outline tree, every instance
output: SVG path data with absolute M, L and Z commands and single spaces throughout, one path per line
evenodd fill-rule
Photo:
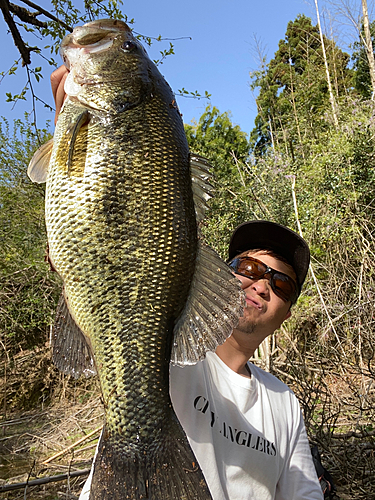
M 216 194 L 210 203 L 210 209 L 206 219 L 203 224 L 203 232 L 208 242 L 225 258 L 229 234 L 236 226 L 245 221 L 253 219 L 267 219 L 294 227 L 293 203 L 290 193 L 290 180 L 291 166 L 289 161 L 277 155 L 268 161 L 261 159 L 255 162 L 253 157 L 249 153 L 250 147 L 247 136 L 239 127 L 233 124 L 228 113 L 220 113 L 217 108 L 208 106 L 196 125 L 184 125 L 190 149 L 194 153 L 198 153 L 207 158 L 212 164 L 215 177 Z
M 190 149 L 194 153 L 200 154 L 209 160 L 212 164 L 214 169 L 216 193 L 210 204 L 210 209 L 207 219 L 204 223 L 204 231 L 210 243 L 224 254 L 224 250 L 228 233 L 236 225 L 245 220 L 248 215 L 248 205 L 246 196 L 241 196 L 246 189 L 243 178 L 243 170 L 245 163 L 249 158 L 249 145 L 246 133 L 241 130 L 239 126 L 232 123 L 230 116 L 227 112 L 221 114 L 217 108 L 208 106 L 196 124 L 184 126 Z
M 357 90 L 360 95 L 367 99 L 371 98 L 372 90 L 372 85 L 366 47 L 364 41 L 364 33 L 362 27 L 362 33 L 359 37 L 359 40 L 354 43 L 352 57 L 354 73 L 353 80 L 355 89 Z M 373 46 L 375 46 L 375 20 L 369 26 Z
M 259 111 L 251 138 L 251 146 L 255 157 L 244 181 L 264 204 L 268 214 L 267 218 L 296 229 L 296 221 L 300 222 L 303 233 L 311 248 L 315 272 L 322 291 L 318 297 L 314 283 L 307 296 L 302 297 L 302 316 L 319 325 L 321 330 L 330 332 L 330 342 L 339 356 L 345 355 L 345 349 L 353 349 L 361 358 L 365 341 L 371 350 L 374 343 L 367 299 L 372 296 L 373 275 L 364 271 L 370 267 L 370 256 L 374 251 L 374 235 L 375 220 L 373 216 L 375 199 L 373 165 L 375 151 L 373 118 L 375 109 L 371 102 L 363 102 L 351 88 L 352 71 L 347 68 L 348 57 L 331 41 L 323 37 L 330 77 L 337 104 L 337 123 L 333 119 L 319 30 L 305 16 L 300 16 L 293 22 L 289 23 L 285 39 L 280 41 L 279 48 L 269 65 L 254 75 L 253 87 L 260 89 L 257 101 Z M 332 318 L 341 317 L 344 311 L 352 311 L 360 301 L 360 312 L 353 315 L 348 312 L 347 320 L 336 323 Z M 318 348 L 315 338 L 307 350 Z M 295 208 L 291 202 L 293 194 L 296 202 Z
M 255 120 L 255 127 L 251 133 L 250 140 L 251 146 L 256 156 L 265 156 L 272 146 L 278 151 L 291 157 L 293 161 L 300 158 L 303 162 L 309 152 L 305 150 L 304 139 L 306 135 L 317 137 L 317 131 L 325 126 L 322 118 L 329 105 L 329 94 L 321 42 L 318 26 L 313 26 L 310 19 L 300 14 L 295 20 L 288 23 L 285 38 L 279 42 L 279 48 L 274 57 L 265 69 L 253 74 L 252 88 L 260 90 L 257 100 L 258 114 Z M 341 51 L 334 42 L 323 36 L 332 83 L 336 97 L 345 95 L 350 85 L 351 73 L 348 68 L 349 55 Z
M 325 0 L 331 7 L 335 24 L 340 24 L 345 26 L 345 37 L 352 37 L 354 32 L 354 38 L 359 38 L 359 42 L 355 42 L 349 48 L 354 48 L 355 52 L 352 54 L 352 58 L 355 62 L 354 69 L 358 69 L 356 62 L 358 64 L 356 51 L 360 51 L 360 58 L 362 59 L 358 65 L 365 67 L 365 82 L 362 79 L 364 75 L 358 75 L 356 70 L 354 74 L 354 80 L 355 88 L 366 98 L 370 97 L 367 87 L 368 82 L 366 78 L 369 78 L 369 82 L 372 89 L 373 99 L 375 88 L 375 62 L 374 53 L 373 36 L 369 18 L 367 0 L 361 0 L 361 2 L 354 0 Z M 363 68 L 359 68 L 361 74 Z

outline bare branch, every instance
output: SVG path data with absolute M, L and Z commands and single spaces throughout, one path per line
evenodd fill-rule
M 8 0 L 0 0 L 0 8 L 3 13 L 4 19 L 9 28 L 14 40 L 14 42 L 20 53 L 22 58 L 22 66 L 27 65 L 31 63 L 30 54 L 31 51 L 36 50 L 36 48 L 32 48 L 27 46 L 23 40 L 16 25 L 10 12 L 10 6 Z
M 71 478 L 81 476 L 88 475 L 91 469 L 86 469 L 84 470 L 70 472 L 69 474 L 64 474 L 53 476 L 46 477 L 30 481 L 19 483 L 9 484 L 0 486 L 0 493 L 13 490 L 20 489 L 37 485 L 46 484 L 52 482 L 56 482 L 66 480 L 70 477 Z
M 369 69 L 371 79 L 372 87 L 372 100 L 374 100 L 375 92 L 375 62 L 373 49 L 371 36 L 369 22 L 368 9 L 367 4 L 367 0 L 362 0 L 363 18 L 363 26 L 365 34 L 365 38 L 366 42 L 365 44 L 367 59 L 368 59 Z
M 329 91 L 329 95 L 331 104 L 334 121 L 336 128 L 338 128 L 338 122 L 336 106 L 335 100 L 333 95 L 330 76 L 327 59 L 326 54 L 324 41 L 323 34 L 321 26 L 320 19 L 318 4 L 317 0 L 315 0 L 316 11 L 319 30 L 320 34 L 321 44 L 323 55 L 326 70 L 327 82 Z
M 38 12 L 31 12 L 28 10 L 12 3 L 9 3 L 9 10 L 14 14 L 22 21 L 26 23 L 34 25 L 38 27 L 46 28 L 47 24 L 37 19 L 36 16 L 40 15 L 42 13 Z
M 28 0 L 20 0 L 24 3 L 30 7 L 31 7 L 35 9 L 40 13 L 44 15 L 48 18 L 58 23 L 68 31 L 72 33 L 73 29 L 62 21 L 41 7 Z

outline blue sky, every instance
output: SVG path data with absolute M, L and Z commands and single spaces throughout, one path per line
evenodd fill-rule
M 138 0 L 128 3 L 124 1 L 123 11 L 131 18 L 135 18 L 134 30 L 145 35 L 156 37 L 160 34 L 166 38 L 192 37 L 187 39 L 173 41 L 175 48 L 175 55 L 169 56 L 159 68 L 175 92 L 183 87 L 190 91 L 196 90 L 202 94 L 206 91 L 211 94 L 210 102 L 222 112 L 227 111 L 231 112 L 233 122 L 239 125 L 243 131 L 249 133 L 253 127 L 256 110 L 255 101 L 249 87 L 249 73 L 258 68 L 254 35 L 261 43 L 270 60 L 277 49 L 279 40 L 284 37 L 288 21 L 295 19 L 300 12 L 316 20 L 312 5 L 302 0 L 268 0 L 263 2 L 252 0 L 192 0 L 188 2 L 179 0 Z M 31 111 L 31 102 L 18 102 L 16 106 L 5 102 L 5 92 L 17 93 L 22 89 L 26 81 L 25 69 L 20 68 L 17 75 L 4 78 L 0 85 L 0 115 L 9 119 L 22 117 L 25 111 Z M 0 41 L 2 48 L 0 71 L 7 70 L 19 56 L 14 46 L 11 35 L 6 32 L 6 25 L 1 17 L 0 24 Z M 180 97 L 177 100 L 185 122 L 189 123 L 192 119 L 199 119 L 207 104 L 205 99 L 198 100 Z M 52 97 L 47 76 L 51 67 L 43 65 L 46 76 L 43 83 L 35 86 L 36 94 L 52 105 Z M 52 119 L 54 115 L 39 105 L 37 112 L 38 127 L 44 126 L 47 119 Z M 153 60 L 158 58 L 158 51 L 170 46 L 168 42 L 154 44 L 148 51 Z M 33 55 L 32 63 L 35 67 L 42 65 L 41 57 Z M 31 39 L 30 45 L 44 44 L 38 40 Z M 42 0 L 41 5 L 48 7 L 48 1 Z

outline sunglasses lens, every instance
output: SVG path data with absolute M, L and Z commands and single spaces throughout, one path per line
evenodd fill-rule
M 254 260 L 247 258 L 242 259 L 236 259 L 238 262 L 234 268 L 235 272 L 236 272 L 252 279 L 259 279 L 266 273 L 267 267 L 263 263 L 254 261 Z
M 275 273 L 272 278 L 271 283 L 273 289 L 276 294 L 281 298 L 286 301 L 294 301 L 296 292 L 296 287 L 294 281 L 288 276 L 283 274 L 279 274 Z
M 229 265 L 233 270 L 236 273 L 255 280 L 265 277 L 270 280 L 271 286 L 275 294 L 285 301 L 290 301 L 295 302 L 297 290 L 294 280 L 286 274 L 271 270 L 263 263 L 250 257 L 241 257 L 233 260 Z

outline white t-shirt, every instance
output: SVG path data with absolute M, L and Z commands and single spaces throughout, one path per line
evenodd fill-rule
M 249 363 L 251 378 L 244 377 L 232 371 L 215 353 L 209 352 L 205 360 L 195 365 L 182 368 L 171 365 L 171 397 L 175 411 L 188 437 L 192 448 L 201 467 L 214 500 L 322 500 L 323 496 L 314 467 L 298 400 L 290 389 L 274 376 Z
M 322 500 L 323 496 L 312 460 L 299 403 L 292 391 L 277 378 L 249 363 L 251 378 L 246 378 L 234 372 L 214 353 L 208 352 L 205 360 L 195 365 L 182 368 L 174 366 L 170 368 L 170 389 L 172 402 L 176 413 L 188 437 L 191 446 L 200 465 L 214 500 Z M 89 500 L 92 469 L 78 500 Z

